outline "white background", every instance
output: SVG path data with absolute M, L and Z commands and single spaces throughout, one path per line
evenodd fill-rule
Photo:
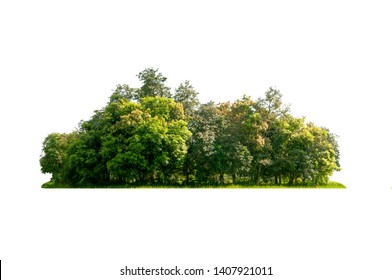
M 0 1 L 0 118 L 1 122 L 0 151 L 0 255 L 3 279 L 120 279 L 119 270 L 125 266 L 171 266 L 212 268 L 216 266 L 272 266 L 277 279 L 391 279 L 391 194 L 392 178 L 390 174 L 391 142 L 390 109 L 392 50 L 390 29 L 392 25 L 391 10 L 387 1 L 76 1 L 6 1 Z M 116 84 L 125 83 L 140 86 L 135 74 L 148 67 L 160 68 L 172 90 L 187 78 L 200 93 L 201 102 L 233 100 L 247 94 L 255 98 L 262 96 L 270 85 L 282 90 L 284 102 L 291 103 L 292 113 L 324 126 L 339 135 L 342 171 L 332 177 L 348 186 L 346 190 L 44 190 L 39 187 L 51 177 L 40 173 L 39 158 L 43 140 L 50 132 L 71 132 L 81 119 L 89 119 L 94 110 L 104 106 Z

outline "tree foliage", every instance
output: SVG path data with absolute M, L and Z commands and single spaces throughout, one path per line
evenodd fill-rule
M 200 104 L 198 94 L 188 80 L 180 84 L 172 95 L 169 88 L 165 85 L 166 79 L 157 69 L 148 68 L 138 74 L 143 85 L 139 88 L 133 88 L 128 85 L 118 85 L 104 108 L 97 110 L 89 120 L 80 122 L 78 130 L 71 133 L 51 133 L 44 140 L 40 161 L 42 173 L 52 173 L 52 181 L 70 185 L 162 184 L 185 184 L 189 185 L 238 183 L 259 184 L 263 183 L 292 185 L 301 184 L 325 184 L 334 171 L 340 170 L 337 137 L 327 129 L 308 122 L 303 118 L 296 118 L 290 114 L 290 108 L 282 103 L 282 95 L 278 89 L 269 88 L 263 97 L 253 101 L 248 95 L 233 102 Z

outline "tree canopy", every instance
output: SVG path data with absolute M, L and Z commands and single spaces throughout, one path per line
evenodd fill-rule
M 51 133 L 44 140 L 40 161 L 42 173 L 52 173 L 52 182 L 74 186 L 135 184 L 205 185 L 234 183 L 291 185 L 306 184 L 325 184 L 334 171 L 340 170 L 337 136 L 325 128 L 319 127 L 303 118 L 296 118 L 290 114 L 290 108 L 283 103 L 280 91 L 270 87 L 262 98 L 254 100 L 247 95 L 233 102 L 199 104 L 197 92 L 188 80 L 180 84 L 172 94 L 165 83 L 167 79 L 157 69 L 147 68 L 137 75 L 142 83 L 141 88 L 133 88 L 128 85 L 118 85 L 110 97 L 106 106 L 99 110 L 87 121 L 81 121 L 77 130 L 70 133 Z

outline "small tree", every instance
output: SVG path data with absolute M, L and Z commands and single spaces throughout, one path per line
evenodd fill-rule
M 65 181 L 65 169 L 68 158 L 68 151 L 69 146 L 76 137 L 76 133 L 67 134 L 67 133 L 59 134 L 61 133 L 50 133 L 45 139 L 43 143 L 42 153 L 40 159 L 41 170 L 44 174 L 47 173 L 52 173 L 52 181 L 62 183 Z

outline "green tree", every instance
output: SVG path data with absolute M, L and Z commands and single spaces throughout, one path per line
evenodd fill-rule
M 179 87 L 175 89 L 175 95 L 174 93 L 173 99 L 177 102 L 182 104 L 184 109 L 184 112 L 186 116 L 193 116 L 198 106 L 199 106 L 198 93 L 190 83 L 187 79 L 184 83 L 181 83 Z
M 145 97 L 164 97 L 169 98 L 171 97 L 170 88 L 165 85 L 167 78 L 162 75 L 159 71 L 159 69 L 147 68 L 139 73 L 137 76 L 142 83 L 142 86 L 137 90 L 136 99 L 140 100 Z
M 111 130 L 105 137 L 104 147 L 102 152 L 108 160 L 107 166 L 112 178 L 121 183 L 128 182 L 147 182 L 151 183 L 160 182 L 166 182 L 174 180 L 179 170 L 186 154 L 186 141 L 190 134 L 185 121 L 182 106 L 167 98 L 159 97 L 147 97 L 142 99 L 140 104 L 124 100 L 121 101 L 120 111 L 124 112 L 113 126 Z
M 74 140 L 76 137 L 76 133 L 69 133 L 71 134 L 63 133 L 50 133 L 45 139 L 43 143 L 42 153 L 40 159 L 41 171 L 44 173 L 48 173 L 52 174 L 52 181 L 62 183 L 65 181 L 65 169 L 68 158 L 67 150 L 69 146 Z
M 315 126 L 312 122 L 307 125 L 308 129 L 312 135 L 314 140 L 312 143 L 309 154 L 310 154 L 312 164 L 314 168 L 314 172 L 310 175 L 312 183 L 316 185 L 320 184 L 324 184 L 328 182 L 328 178 L 332 175 L 334 171 L 340 171 L 339 160 L 339 156 L 337 144 L 335 137 L 328 129 L 320 127 Z
M 259 124 L 259 135 L 256 136 L 254 143 L 252 146 L 252 154 L 254 157 L 253 169 L 256 176 L 255 184 L 259 184 L 262 177 L 264 181 L 271 182 L 271 177 L 274 184 L 280 185 L 283 180 L 283 175 L 287 162 L 285 158 L 284 144 L 287 137 L 287 120 L 290 116 L 289 112 L 290 108 L 283 103 L 282 99 L 282 95 L 279 90 L 270 87 L 266 92 L 264 97 L 256 100 L 254 107 L 256 112 L 255 116 Z
M 284 184 L 325 184 L 334 171 L 340 170 L 340 161 L 339 147 L 335 135 L 325 128 L 306 122 L 305 118 L 295 118 L 290 113 L 289 106 L 283 105 L 281 91 L 270 87 L 263 97 L 254 101 L 247 95 L 233 102 L 199 104 L 198 94 L 188 80 L 176 88 L 172 99 L 170 89 L 165 85 L 166 79 L 157 69 L 147 68 L 137 75 L 142 83 L 141 88 L 133 88 L 128 85 L 117 85 L 105 107 L 96 111 L 89 120 L 81 122 L 77 131 L 68 134 L 52 133 L 45 138 L 40 159 L 42 173 L 52 173 L 52 181 L 72 185 L 102 185 L 135 183 L 140 184 L 178 184 L 182 183 L 217 184 L 244 182 L 260 184 L 262 179 L 265 183 Z
M 225 121 L 225 125 L 222 129 L 218 138 L 223 148 L 223 158 L 225 173 L 231 175 L 233 183 L 236 183 L 238 175 L 246 175 L 250 170 L 253 159 L 249 149 L 253 141 L 253 138 L 259 135 L 257 122 L 255 122 L 254 107 L 254 103 L 249 96 L 243 96 L 242 100 L 238 100 L 233 103 L 234 104 L 226 103 L 221 104 L 220 108 Z
M 188 144 L 188 153 L 186 158 L 184 171 L 188 182 L 189 182 L 191 177 L 199 183 L 211 183 L 214 172 L 214 167 L 215 165 L 213 157 L 215 150 L 214 145 L 217 135 L 217 131 L 220 120 L 219 112 L 216 106 L 213 102 L 210 102 L 205 104 L 200 105 L 193 118 L 189 122 L 189 128 L 192 134 L 192 136 Z
M 110 97 L 110 101 L 108 102 L 117 102 L 124 98 L 130 100 L 135 100 L 138 98 L 139 90 L 140 89 L 130 87 L 130 86 L 125 84 L 121 85 L 120 84 L 116 86 L 116 88 Z

